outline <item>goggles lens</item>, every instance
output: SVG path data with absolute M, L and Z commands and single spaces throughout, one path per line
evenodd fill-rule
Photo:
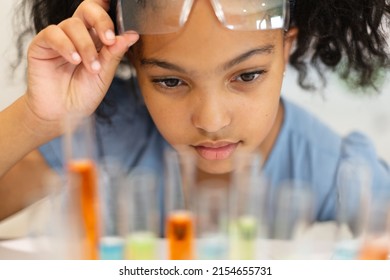
M 129 30 L 133 30 L 141 34 L 163 34 L 177 32 L 183 27 L 187 20 L 195 0 L 118 0 L 117 6 L 119 31 L 122 33 Z M 288 0 L 210 0 L 214 9 L 215 14 L 221 23 L 227 28 L 233 30 L 246 30 L 250 31 L 259 30 L 265 30 L 287 28 L 288 19 Z

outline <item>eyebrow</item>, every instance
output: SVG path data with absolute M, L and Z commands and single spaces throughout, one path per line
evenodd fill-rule
M 256 55 L 265 55 L 270 54 L 274 52 L 275 46 L 270 44 L 270 45 L 261 46 L 254 49 L 248 51 L 225 63 L 219 68 L 225 71 L 235 66 Z M 185 69 L 179 66 L 169 62 L 157 59 L 149 59 L 145 58 L 141 60 L 141 66 L 158 67 L 183 73 L 189 73 Z
M 187 73 L 187 71 L 181 67 L 177 65 L 164 61 L 156 59 L 142 59 L 141 62 L 141 66 L 159 67 L 162 68 L 169 70 L 172 70 L 183 73 Z
M 226 63 L 222 65 L 222 70 L 227 70 L 235 66 L 256 55 L 263 55 L 270 54 L 274 52 L 275 46 L 270 44 L 271 45 L 267 45 L 256 48 L 248 51 L 242 54 Z

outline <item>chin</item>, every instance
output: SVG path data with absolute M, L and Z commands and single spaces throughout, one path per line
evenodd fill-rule
M 198 168 L 204 172 L 209 174 L 213 174 L 218 175 L 229 173 L 233 170 L 232 164 L 231 162 L 227 160 L 221 161 L 210 161 L 204 162 L 204 160 L 202 160 L 202 161 L 198 163 Z

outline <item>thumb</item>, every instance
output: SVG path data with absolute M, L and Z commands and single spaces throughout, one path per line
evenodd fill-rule
M 139 35 L 134 32 L 127 32 L 120 36 L 117 36 L 115 44 L 108 46 L 103 47 L 99 54 L 99 58 L 101 65 L 100 77 L 106 77 L 111 80 L 115 73 L 116 69 L 122 58 L 129 48 L 131 46 L 139 39 Z

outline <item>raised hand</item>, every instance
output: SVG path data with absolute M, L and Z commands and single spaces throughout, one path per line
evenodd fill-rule
M 56 25 L 49 26 L 40 32 L 33 40 L 28 50 L 28 85 L 26 99 L 28 106 L 36 116 L 44 121 L 55 122 L 60 121 L 69 111 L 76 111 L 80 114 L 87 115 L 92 114 L 104 97 L 114 76 L 116 68 L 129 47 L 137 41 L 139 37 L 136 33 L 127 33 L 120 36 L 115 36 L 113 23 L 107 12 L 109 4 L 107 0 L 85 0 L 79 6 L 72 17 Z

